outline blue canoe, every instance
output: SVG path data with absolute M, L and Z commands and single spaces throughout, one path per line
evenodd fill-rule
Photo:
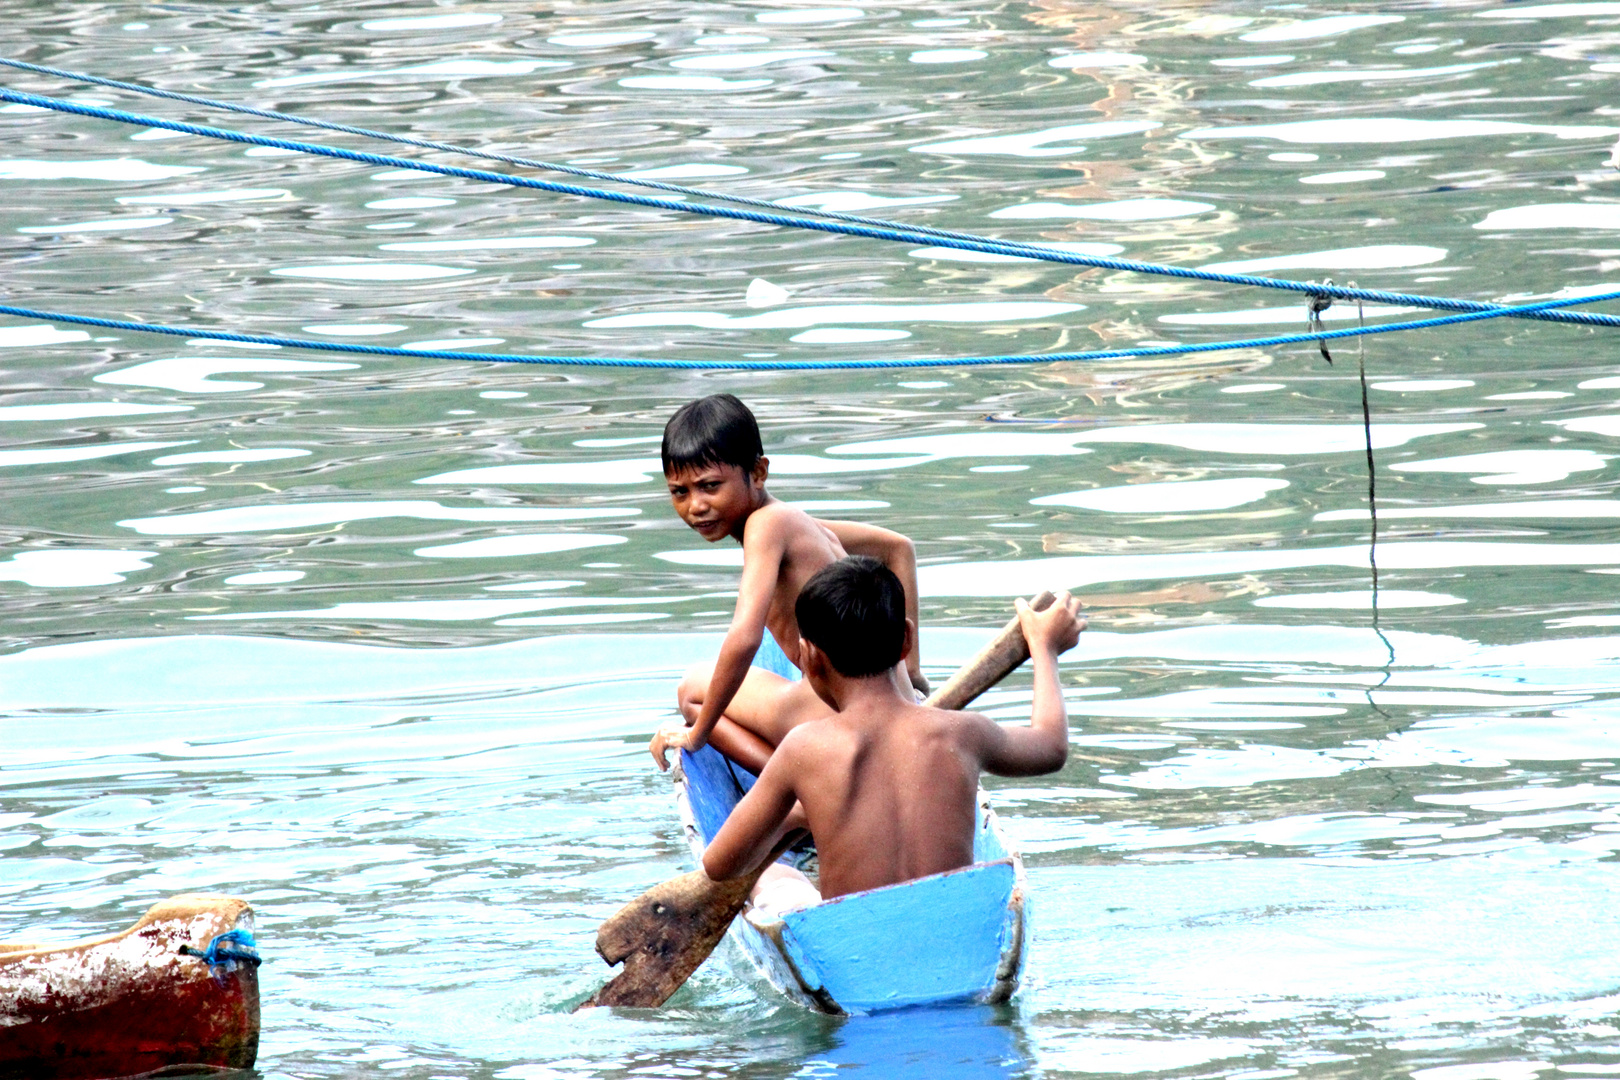
M 1007 845 L 988 802 L 981 791 L 973 866 L 896 885 L 853 894 L 780 915 L 744 909 L 728 935 L 759 974 L 794 1002 L 826 1013 L 858 1013 L 953 1001 L 1003 1002 L 1016 990 L 1022 966 L 1025 882 L 1022 860 Z M 698 859 L 755 777 L 708 746 L 694 754 L 683 750 L 674 773 L 677 801 L 688 843 Z

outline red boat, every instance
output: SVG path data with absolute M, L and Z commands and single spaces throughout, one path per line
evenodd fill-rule
M 181 1064 L 249 1069 L 256 1059 L 260 1021 L 258 954 L 252 932 L 253 914 L 247 901 L 223 897 L 184 894 L 156 904 L 130 929 L 112 936 L 55 948 L 0 943 L 0 1080 L 104 1080 Z

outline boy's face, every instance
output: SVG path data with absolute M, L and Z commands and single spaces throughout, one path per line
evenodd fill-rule
M 713 464 L 679 470 L 665 475 L 673 507 L 679 517 L 708 541 L 715 542 L 729 536 L 740 538 L 744 522 L 750 513 L 759 507 L 767 463 L 762 457 L 751 473 L 732 464 Z

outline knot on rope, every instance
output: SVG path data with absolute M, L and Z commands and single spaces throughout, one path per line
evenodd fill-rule
M 1333 297 L 1326 292 L 1307 292 L 1305 299 L 1307 332 L 1326 333 L 1321 314 L 1333 305 Z M 1317 343 L 1322 356 L 1330 366 L 1334 362 L 1324 340 L 1318 338 Z M 1325 277 L 1321 283 L 1322 288 L 1329 289 L 1334 285 L 1331 277 Z
M 237 962 L 257 967 L 262 963 L 255 938 L 249 929 L 236 928 L 215 936 L 204 950 L 198 950 L 183 944 L 178 951 L 181 955 L 195 956 L 205 961 L 210 968 L 224 967 L 226 971 L 232 971 Z

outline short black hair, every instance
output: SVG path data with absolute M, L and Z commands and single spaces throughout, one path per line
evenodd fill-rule
M 892 668 L 901 660 L 905 635 L 905 595 L 897 576 L 879 560 L 868 556 L 849 556 L 825 567 L 810 578 L 797 597 L 795 612 L 801 637 L 817 646 L 841 675 L 854 678 L 879 674 Z
M 681 470 L 714 465 L 736 465 L 748 473 L 763 454 L 762 442 L 757 422 L 750 410 L 734 395 L 721 392 L 688 403 L 676 411 L 665 427 L 661 450 L 663 469 L 667 476 Z

